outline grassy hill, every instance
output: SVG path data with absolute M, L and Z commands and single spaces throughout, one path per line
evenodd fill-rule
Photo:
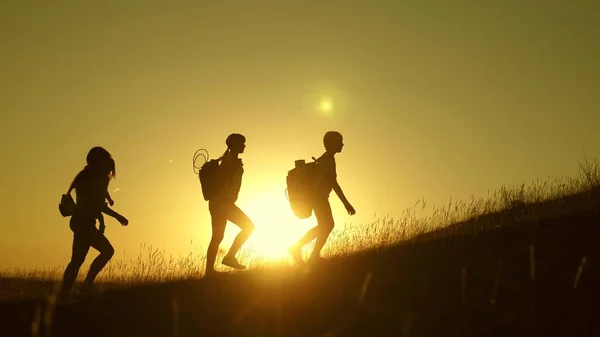
M 0 303 L 0 335 L 5 336 L 117 336 L 591 336 L 600 335 L 600 325 L 597 321 L 600 277 L 598 259 L 598 228 L 600 224 L 600 191 L 597 182 L 584 177 L 563 186 L 559 193 L 517 187 L 500 193 L 496 203 L 474 202 L 458 210 L 435 213 L 428 221 L 441 217 L 449 221 L 449 225 L 403 237 L 397 233 L 405 233 L 406 223 L 391 222 L 388 230 L 379 232 L 393 237 L 362 251 L 334 255 L 321 264 L 308 267 L 261 268 L 209 278 L 186 279 L 109 289 L 98 295 L 69 304 L 55 305 L 51 298 L 8 300 Z M 17 284 L 37 281 L 3 278 L 0 286 L 18 288 Z

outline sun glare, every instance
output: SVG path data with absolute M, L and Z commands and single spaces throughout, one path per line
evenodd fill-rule
M 286 198 L 277 197 L 277 191 L 263 191 L 261 194 L 254 196 L 251 200 L 239 205 L 252 220 L 255 226 L 255 231 L 249 239 L 245 246 L 250 248 L 251 254 L 256 254 L 267 260 L 275 260 L 288 257 L 288 248 L 300 238 L 307 229 L 311 227 L 308 223 L 315 223 L 314 219 L 301 220 L 295 217 L 290 208 Z M 228 242 L 232 241 L 239 231 L 236 230 L 226 233 L 226 238 Z M 281 195 L 281 190 L 278 191 Z
M 329 114 L 332 113 L 334 106 L 332 99 L 329 97 L 322 97 L 319 103 L 319 109 L 321 112 Z

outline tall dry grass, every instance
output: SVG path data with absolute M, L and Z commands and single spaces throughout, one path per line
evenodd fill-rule
M 412 206 L 404 210 L 399 218 L 375 215 L 371 222 L 359 224 L 347 224 L 334 230 L 324 250 L 324 256 L 339 256 L 367 249 L 388 247 L 412 240 L 423 234 L 440 231 L 447 235 L 459 235 L 464 233 L 453 231 L 452 225 L 466 221 L 471 224 L 468 228 L 479 228 L 483 230 L 508 225 L 512 225 L 520 219 L 536 219 L 554 216 L 559 213 L 575 212 L 593 208 L 599 203 L 597 197 L 590 192 L 600 190 L 600 165 L 597 160 L 589 160 L 585 158 L 579 165 L 579 174 L 573 177 L 550 177 L 546 180 L 537 179 L 528 184 L 503 186 L 483 197 L 470 196 L 468 200 L 455 201 L 451 199 L 444 205 L 432 205 L 431 211 L 424 215 L 428 205 L 424 199 L 418 201 Z M 99 282 L 111 285 L 121 285 L 150 282 L 162 282 L 171 280 L 201 276 L 204 269 L 205 256 L 204 250 L 199 247 L 184 256 L 173 256 L 160 249 L 142 244 L 142 251 L 137 257 L 124 259 L 115 259 L 110 262 L 98 278 Z M 0 298 L 14 287 L 37 293 L 53 289 L 62 276 L 63 267 L 42 270 L 25 270 L 14 268 L 0 272 Z M 248 246 L 241 250 L 239 258 L 253 268 L 273 267 L 291 264 L 291 258 L 284 256 L 276 258 L 266 258 L 257 253 L 256 247 Z M 586 202 L 572 201 L 568 197 L 581 194 L 590 196 Z M 489 216 L 503 211 L 513 215 L 513 218 Z M 26 284 L 43 284 L 42 289 L 27 289 Z M 23 280 L 20 284 L 14 280 L 8 283 L 8 278 Z M 85 270 L 80 273 L 80 279 L 85 274 Z M 27 280 L 37 281 L 27 283 Z

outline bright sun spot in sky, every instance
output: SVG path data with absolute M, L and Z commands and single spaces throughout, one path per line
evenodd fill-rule
M 333 110 L 334 105 L 332 99 L 329 97 L 322 97 L 319 103 L 319 110 L 325 113 L 331 113 Z

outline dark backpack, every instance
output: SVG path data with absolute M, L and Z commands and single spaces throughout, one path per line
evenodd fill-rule
M 291 207 L 295 215 L 300 219 L 304 219 L 308 218 L 312 215 L 314 204 L 314 198 L 318 188 L 319 180 L 317 166 L 319 160 L 312 157 L 313 161 L 308 163 L 303 160 L 295 160 L 295 167 L 289 171 L 286 179 L 287 187 L 286 192 Z
M 59 210 L 59 211 L 63 217 L 68 217 L 73 215 L 75 211 L 76 206 L 75 201 L 74 201 L 69 191 L 69 193 L 61 195 L 61 200 L 58 206 Z
M 204 198 L 207 201 L 211 200 L 215 196 L 219 189 L 221 185 L 217 179 L 218 178 L 217 174 L 219 167 L 219 159 L 214 159 L 206 162 L 201 168 L 199 174 L 199 178 L 201 185 Z
M 201 186 L 203 196 L 205 201 L 209 201 L 215 196 L 222 184 L 218 180 L 217 173 L 219 169 L 220 158 L 218 159 L 209 160 L 209 156 L 208 152 L 204 149 L 199 149 L 194 155 L 194 172 L 198 175 Z M 205 162 L 199 167 L 197 166 L 196 161 L 200 156 L 204 157 Z

